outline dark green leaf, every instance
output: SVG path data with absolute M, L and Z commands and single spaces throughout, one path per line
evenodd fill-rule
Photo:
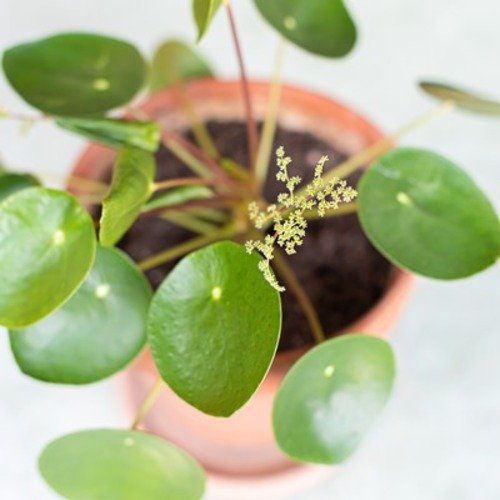
M 0 203 L 0 324 L 12 328 L 24 327 L 41 319 L 63 304 L 82 284 L 93 263 L 95 252 L 95 236 L 93 223 L 89 215 L 74 197 L 64 192 L 40 187 L 36 187 L 18 191 Z
M 359 214 L 363 228 L 374 245 L 394 263 L 423 275 L 440 279 L 453 279 L 465 277 L 478 272 L 493 264 L 498 257 L 500 249 L 500 225 L 492 205 L 468 175 L 447 159 L 429 151 L 406 148 L 401 148 L 388 153 L 378 160 L 363 176 L 359 185 Z
M 167 441 L 153 435 L 132 431 L 106 429 L 108 430 L 89 430 L 67 435 L 52 442 L 45 448 L 39 459 L 39 467 L 44 480 L 58 493 L 68 499 L 137 500 L 198 500 L 202 497 L 205 486 L 205 475 L 198 463 L 183 451 Z
M 320 344 L 300 359 L 287 374 L 280 387 L 273 406 L 273 425 L 275 437 L 281 449 L 292 458 L 300 461 L 329 464 L 340 463 L 350 456 L 357 448 L 374 421 L 379 416 L 391 393 L 395 372 L 395 363 L 390 346 L 383 340 L 360 334 L 349 334 Z
M 138 50 L 127 42 L 99 35 L 80 33 L 65 33 L 13 47 L 5 52 L 3 58 L 4 71 L 11 85 L 28 103 L 48 114 L 78 116 L 102 113 L 118 106 L 128 103 L 141 88 L 146 77 L 146 65 Z
M 155 160 L 152 154 L 137 149 L 125 148 L 120 152 L 114 167 L 112 182 L 110 190 L 103 201 L 99 235 L 101 243 L 105 246 L 112 246 L 119 240 L 135 221 L 143 206 L 149 198 L 153 189 L 153 181 L 155 174 Z
M 124 146 L 133 147 L 149 152 L 156 152 L 159 146 L 160 140 L 160 127 L 158 123 L 154 122 L 144 122 L 128 121 L 116 119 L 97 119 L 75 118 L 66 118 L 60 117 L 55 120 L 58 125 L 65 129 L 88 138 L 94 141 L 103 143 L 111 146 L 120 148 Z
M 315 54 L 328 57 L 341 57 L 347 55 L 355 45 L 357 34 L 355 25 L 342 0 L 254 0 L 258 9 L 266 20 L 288 40 L 306 50 Z
M 213 18 L 220 6 L 223 0 L 193 0 L 193 12 L 195 20 L 198 30 L 198 42 L 203 37 L 207 30 Z
M 21 190 L 40 185 L 40 182 L 33 176 L 29 174 L 23 174 L 9 173 L 1 174 L 0 172 L 0 201 L 6 198 L 16 192 Z
M 153 299 L 148 322 L 148 334 L 155 362 L 163 378 L 180 397 L 203 412 L 218 416 L 229 416 L 247 402 L 264 378 L 274 357 L 281 327 L 281 306 L 279 294 L 266 281 L 257 267 L 260 257 L 254 254 L 248 255 L 243 247 L 231 242 L 223 242 L 211 245 L 184 258 L 163 282 Z
M 500 101 L 495 101 L 484 97 L 474 92 L 441 83 L 433 82 L 421 82 L 420 87 L 428 94 L 443 101 L 454 101 L 459 108 L 472 112 L 482 114 L 500 116 Z
M 110 376 L 124 367 L 139 353 L 146 341 L 146 318 L 151 296 L 151 289 L 144 276 L 127 256 L 118 250 L 98 247 L 94 265 L 82 286 L 62 307 L 40 321 L 23 330 L 11 330 L 9 334 L 11 347 L 18 365 L 24 373 L 34 378 L 54 383 L 81 384 L 94 382 Z
M 213 194 L 212 190 L 203 185 L 194 185 L 192 186 L 183 186 L 170 189 L 154 197 L 144 206 L 143 211 L 147 211 L 162 208 L 166 208 L 196 200 L 199 200 L 211 198 Z
M 190 47 L 181 41 L 167 41 L 159 47 L 155 54 L 151 70 L 150 87 L 151 91 L 155 91 L 175 85 L 178 85 L 191 80 L 213 76 L 212 70 L 202 57 Z

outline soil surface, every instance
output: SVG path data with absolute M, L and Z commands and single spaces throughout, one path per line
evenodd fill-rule
M 391 266 L 372 246 L 362 232 L 355 214 L 310 221 L 304 244 L 289 261 L 316 308 L 326 333 L 332 333 L 346 326 L 361 316 L 378 301 L 388 284 Z M 136 222 L 119 245 L 134 259 L 138 261 L 189 238 L 194 234 L 158 217 L 143 217 Z M 342 152 L 334 150 L 330 145 L 308 134 L 278 128 L 275 144 L 282 145 L 293 160 L 290 171 L 294 175 L 301 175 L 305 183 L 312 178 L 314 165 L 322 155 L 328 155 L 330 160 L 327 166 L 335 165 L 345 158 Z M 282 293 L 283 313 L 283 328 L 279 347 L 281 351 L 312 344 L 312 339 L 308 324 L 297 301 L 291 292 Z M 209 122 L 208 127 L 221 155 L 243 164 L 247 163 L 246 129 L 244 124 L 239 122 L 229 123 Z M 192 176 L 191 172 L 162 146 L 157 155 L 158 165 L 157 180 L 182 176 Z M 275 201 L 278 193 L 283 191 L 283 185 L 275 180 L 274 160 L 265 189 L 266 199 Z M 158 286 L 176 262 L 146 272 L 154 288 Z M 355 186 L 359 175 L 349 178 L 350 184 Z M 185 135 L 192 140 L 191 134 Z

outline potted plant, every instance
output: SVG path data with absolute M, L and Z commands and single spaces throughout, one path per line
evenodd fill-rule
M 286 40 L 322 57 L 344 57 L 355 45 L 356 27 L 341 0 L 254 1 L 257 9 L 280 34 L 276 70 L 270 85 L 248 81 L 230 1 L 194 0 L 193 11 L 201 39 L 218 10 L 226 10 L 241 71 L 238 82 L 218 82 L 199 54 L 178 41 L 167 42 L 156 52 L 150 71 L 140 53 L 126 41 L 83 33 L 63 34 L 12 47 L 3 54 L 3 73 L 21 97 L 43 113 L 38 116 L 22 116 L 5 111 L 3 116 L 29 124 L 47 120 L 101 144 L 89 147 L 68 181 L 68 192 L 44 187 L 32 176 L 3 171 L 0 183 L 0 324 L 8 328 L 13 355 L 23 373 L 51 383 L 88 384 L 119 372 L 143 352 L 124 377 L 128 396 L 135 402 L 141 397 L 131 428 L 87 430 L 59 438 L 45 447 L 38 462 L 42 475 L 54 490 L 67 498 L 200 498 L 206 482 L 202 464 L 215 473 L 283 471 L 295 463 L 339 464 L 353 453 L 390 396 L 396 366 L 390 345 L 382 339 L 405 299 L 413 272 L 439 279 L 459 279 L 479 272 L 495 263 L 500 251 L 500 225 L 492 205 L 464 171 L 435 152 L 394 146 L 404 134 L 455 108 L 499 116 L 500 104 L 463 90 L 432 82 L 421 86 L 442 103 L 388 137 L 339 103 L 282 84 L 280 66 Z M 154 94 L 137 106 L 133 99 L 147 81 Z M 143 395 L 144 386 L 156 372 L 157 379 Z M 139 430 L 142 424 L 168 439 Z M 355 211 L 368 241 L 357 226 Z

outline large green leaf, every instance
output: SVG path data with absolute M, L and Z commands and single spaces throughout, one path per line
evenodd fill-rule
M 148 319 L 148 334 L 154 359 L 161 376 L 180 397 L 203 412 L 218 416 L 229 416 L 247 402 L 264 378 L 274 357 L 281 329 L 281 306 L 279 294 L 267 284 L 257 267 L 260 257 L 254 254 L 248 255 L 243 247 L 231 242 L 222 242 L 211 245 L 184 258 L 174 269 L 161 285 L 153 299 Z
M 380 158 L 363 176 L 359 185 L 359 214 L 362 225 L 372 243 L 394 263 L 423 275 L 440 279 L 456 279 L 474 274 L 493 264 L 500 254 L 500 223 L 490 202 L 467 174 L 447 159 L 435 153 L 419 149 L 401 148 L 392 151 Z
M 12 87 L 30 104 L 46 113 L 57 115 L 90 115 L 106 111 L 129 102 L 140 89 L 146 77 L 146 65 L 142 57 L 135 47 L 126 42 L 116 39 L 98 35 L 82 33 L 66 33 L 15 46 L 5 52 L 3 58 L 3 69 Z
M 214 16 L 222 3 L 222 0 L 193 0 L 193 12 L 195 20 L 198 30 L 198 42 L 203 37 L 207 30 Z
M 150 90 L 155 91 L 175 85 L 181 84 L 190 80 L 213 76 L 212 70 L 202 57 L 190 47 L 182 42 L 173 40 L 163 43 L 157 50 L 154 57 L 151 70 L 150 83 Z
M 35 187 L 19 191 L 0 202 L 0 325 L 12 328 L 24 327 L 39 320 L 64 303 L 82 284 L 93 263 L 95 252 L 95 236 L 93 223 L 89 215 L 74 197 L 64 192 L 40 187 Z
M 198 463 L 183 451 L 172 444 L 156 436 L 140 432 L 108 429 L 83 431 L 67 435 L 52 442 L 45 448 L 39 459 L 39 468 L 46 482 L 58 493 L 66 498 L 77 500 L 198 500 L 202 497 L 205 486 L 205 475 Z
M 351 334 L 327 341 L 314 348 L 297 362 L 287 374 L 275 398 L 273 409 L 273 425 L 275 437 L 281 449 L 292 458 L 300 461 L 329 464 L 342 462 L 354 452 L 369 429 L 384 407 L 391 393 L 395 372 L 395 364 L 391 348 L 385 341 L 361 334 Z
M 308 51 L 318 55 L 329 57 L 341 57 L 347 55 L 355 45 L 357 34 L 355 25 L 342 0 L 254 0 L 258 9 L 265 19 L 286 38 L 293 43 Z
M 428 94 L 443 101 L 453 101 L 459 108 L 476 113 L 489 115 L 500 116 L 500 101 L 495 101 L 484 97 L 474 92 L 445 84 L 436 82 L 425 81 L 420 83 L 420 87 Z
M 134 148 L 125 148 L 120 153 L 114 167 L 111 188 L 103 201 L 99 235 L 101 243 L 105 246 L 112 246 L 123 236 L 136 219 L 144 205 L 151 195 L 153 188 L 153 182 L 155 174 L 155 160 L 152 154 Z
M 149 152 L 156 152 L 159 146 L 161 136 L 159 123 L 153 122 L 146 122 L 128 121 L 116 119 L 100 119 L 70 118 L 60 117 L 55 120 L 60 127 L 98 142 L 120 148 L 124 146 L 134 147 Z
M 173 206 L 189 202 L 190 201 L 208 199 L 213 196 L 213 191 L 205 185 L 193 185 L 191 186 L 183 186 L 167 190 L 150 199 L 144 206 L 143 211 L 147 211 L 155 209 L 165 208 L 166 209 Z
M 144 276 L 127 256 L 118 250 L 98 247 L 94 265 L 86 280 L 76 293 L 60 308 L 47 317 L 23 330 L 11 330 L 9 334 L 11 347 L 18 365 L 24 373 L 34 378 L 54 383 L 83 384 L 98 381 L 119 371 L 137 355 L 146 342 L 146 318 L 151 296 L 151 289 Z
M 40 183 L 37 178 L 30 174 L 5 173 L 5 174 L 0 173 L 0 201 L 4 199 L 18 191 L 32 187 L 40 185 Z

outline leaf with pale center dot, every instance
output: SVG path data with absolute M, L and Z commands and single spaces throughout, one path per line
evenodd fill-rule
M 83 384 L 94 382 L 112 375 L 128 364 L 142 349 L 146 341 L 146 317 L 152 293 L 148 282 L 132 261 L 118 249 L 98 247 L 94 265 L 82 286 L 63 306 L 42 320 L 22 330 L 11 330 L 9 334 L 11 347 L 17 363 L 24 373 L 34 378 L 54 383 Z
M 39 469 L 44 479 L 54 490 L 65 498 L 78 499 L 135 500 L 200 500 L 205 488 L 205 474 L 200 465 L 189 455 L 172 444 L 156 436 L 141 432 L 122 430 L 104 429 L 82 431 L 64 436 L 48 444 L 39 457 Z
M 117 243 L 134 222 L 145 204 L 150 197 L 154 187 L 153 182 L 155 176 L 156 166 L 154 156 L 150 153 L 132 148 L 124 148 L 119 154 L 114 166 L 111 187 L 103 201 L 99 235 L 100 242 L 105 246 L 111 246 Z
M 217 416 L 229 416 L 246 403 L 264 379 L 275 355 L 281 327 L 281 305 L 279 293 L 268 285 L 258 268 L 260 257 L 254 254 L 248 255 L 243 246 L 230 242 L 222 242 L 208 246 L 185 257 L 166 278 L 154 296 L 149 314 L 148 325 L 148 334 L 155 363 L 163 379 L 182 399 L 205 413 Z
M 342 0 L 254 0 L 256 6 L 265 19 L 270 24 L 288 40 L 311 53 L 327 57 L 342 57 L 348 54 L 355 45 L 357 34 L 355 25 Z
M 274 402 L 272 415 L 274 434 L 280 448 L 290 457 L 299 461 L 328 464 L 340 463 L 349 457 L 357 448 L 367 432 L 381 412 L 391 393 L 395 372 L 395 361 L 390 346 L 383 340 L 360 334 L 349 334 L 325 342 L 315 347 L 300 359 L 287 374 L 280 387 Z
M 4 199 L 18 191 L 32 187 L 41 185 L 37 178 L 30 174 L 6 173 L 4 174 L 0 174 L 0 201 Z
M 222 3 L 222 0 L 193 0 L 193 12 L 195 20 L 198 30 L 198 41 L 200 41 L 206 32 L 212 20 Z
M 470 276 L 494 264 L 500 253 L 500 222 L 491 203 L 468 175 L 449 160 L 433 152 L 410 148 L 399 148 L 386 154 L 364 173 L 358 187 L 358 206 L 360 221 L 369 239 L 392 262 L 419 274 L 439 279 L 455 279 Z
M 57 125 L 64 129 L 83 136 L 97 142 L 120 148 L 125 146 L 137 148 L 152 153 L 156 152 L 159 146 L 160 140 L 160 127 L 158 123 L 146 121 L 128 121 L 117 119 L 96 119 L 59 117 L 55 120 Z
M 0 202 L 0 324 L 10 328 L 17 328 L 26 326 L 40 320 L 68 300 L 84 281 L 94 261 L 96 241 L 92 219 L 74 197 L 64 192 L 40 187 L 35 187 L 19 191 Z
M 436 82 L 424 81 L 419 84 L 423 91 L 435 98 L 445 101 L 452 101 L 461 109 L 475 113 L 486 115 L 500 116 L 500 101 L 487 98 L 475 92 L 446 84 Z
M 154 56 L 150 74 L 150 87 L 151 91 L 156 91 L 164 88 L 179 85 L 190 80 L 202 78 L 212 77 L 213 73 L 210 67 L 199 54 L 186 44 L 180 41 L 172 40 L 164 43 L 158 48 Z
M 3 68 L 8 81 L 24 100 L 33 106 L 48 114 L 74 116 L 95 115 L 128 103 L 142 87 L 146 76 L 146 64 L 141 55 L 135 47 L 124 41 L 104 36 L 85 33 L 65 33 L 8 48 L 3 55 Z

